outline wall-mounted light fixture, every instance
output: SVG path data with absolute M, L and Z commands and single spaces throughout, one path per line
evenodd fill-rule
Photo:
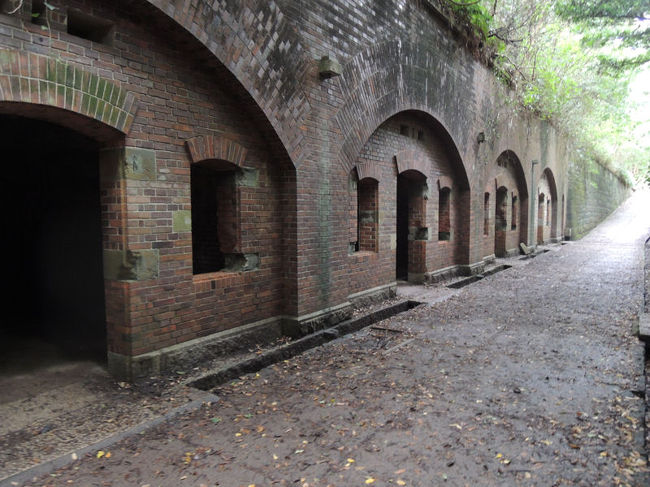
M 320 59 L 319 64 L 319 74 L 321 78 L 330 78 L 336 76 L 342 75 L 342 70 L 341 66 L 337 60 L 325 55 Z

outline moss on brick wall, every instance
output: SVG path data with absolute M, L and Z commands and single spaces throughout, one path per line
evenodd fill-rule
M 575 239 L 581 238 L 602 221 L 628 197 L 631 190 L 627 184 L 619 177 L 593 159 L 586 157 L 569 163 L 568 183 L 569 187 L 568 193 L 567 222 L 565 236 Z

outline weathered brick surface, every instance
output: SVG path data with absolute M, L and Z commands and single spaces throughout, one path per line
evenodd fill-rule
M 586 161 L 578 159 L 570 162 L 568 172 L 569 188 L 569 197 L 567 203 L 565 231 L 565 236 L 572 239 L 577 239 L 582 237 L 604 219 L 628 197 L 630 191 L 626 184 L 608 170 L 594 161 Z
M 520 242 L 527 242 L 528 204 L 528 192 L 521 164 L 515 153 L 505 150 L 498 158 L 492 169 L 484 191 L 490 195 L 490 210 L 488 216 L 487 234 L 484 229 L 482 243 L 484 256 L 490 256 L 494 254 L 499 257 L 516 251 Z M 499 221 L 496 214 L 500 203 L 504 221 Z M 505 192 L 504 198 L 499 200 L 499 189 Z
M 300 323 L 330 309 L 344 317 L 349 296 L 390 285 L 396 280 L 398 180 L 407 180 L 408 272 L 415 279 L 449 268 L 470 269 L 495 252 L 495 242 L 510 251 L 521 241 L 536 243 L 538 180 L 543 173 L 555 186 L 553 216 L 543 230 L 545 239 L 563 234 L 568 148 L 549 125 L 499 106 L 499 89 L 493 76 L 423 3 L 392 0 L 362 1 L 162 0 L 101 2 L 97 0 L 54 0 L 49 31 L 31 23 L 29 0 L 18 17 L 0 14 L 0 112 L 47 120 L 87 135 L 104 145 L 100 153 L 102 220 L 109 352 L 124 359 L 269 318 Z M 233 172 L 234 191 L 212 190 L 220 195 L 204 207 L 233 232 L 217 230 L 221 253 L 259 258 L 249 271 L 193 273 L 191 165 Z M 114 23 L 110 40 L 95 43 L 66 33 L 68 7 Z M 499 188 L 506 187 L 505 234 L 496 239 L 494 200 Z M 342 65 L 342 74 L 328 79 L 318 75 L 318 60 L 326 54 Z M 484 235 L 484 192 L 491 193 L 488 235 Z M 516 197 L 516 226 L 512 226 L 512 196 Z M 357 241 L 359 251 L 351 251 L 350 243 Z

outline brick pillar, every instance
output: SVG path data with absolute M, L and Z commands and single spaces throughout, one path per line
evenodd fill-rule
M 108 353 L 108 369 L 115 378 L 130 379 L 134 376 L 131 359 L 139 338 L 138 331 L 133 329 L 132 320 L 131 286 L 134 281 L 152 279 L 158 276 L 158 250 L 130 249 L 128 239 L 128 190 L 130 181 L 153 181 L 156 176 L 154 151 L 135 148 L 123 147 L 103 150 L 100 153 L 100 187 L 102 215 L 103 260 L 105 286 L 106 318 Z

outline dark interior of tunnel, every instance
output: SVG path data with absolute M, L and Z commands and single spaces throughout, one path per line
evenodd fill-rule
M 2 244 L 4 289 L 2 293 L 3 319 L 0 328 L 0 367 L 37 349 L 54 349 L 67 358 L 105 361 L 106 349 L 106 335 L 102 256 L 102 239 L 98 155 L 98 147 L 95 142 L 72 131 L 49 123 L 6 115 L 0 117 L 0 130 L 4 141 L 3 148 L 0 196 L 5 217 Z

